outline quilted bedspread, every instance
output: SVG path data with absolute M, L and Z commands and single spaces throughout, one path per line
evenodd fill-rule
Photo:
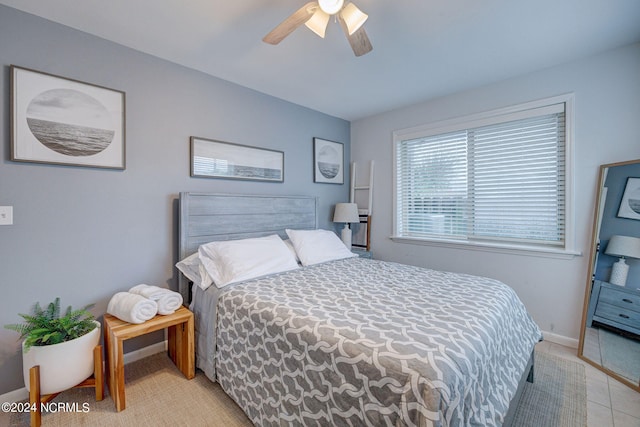
M 204 358 L 215 365 L 215 379 L 256 425 L 355 426 L 501 426 L 535 343 L 541 339 L 541 333 L 512 289 L 496 280 L 468 275 L 450 273 L 387 262 L 352 258 L 308 267 L 223 288 L 216 297 L 217 324 L 213 341 L 217 349 L 214 356 L 209 355 Z

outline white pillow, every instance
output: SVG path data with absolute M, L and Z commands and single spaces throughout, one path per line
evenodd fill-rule
M 285 239 L 284 242 L 287 246 L 294 256 L 296 260 L 296 262 L 300 263 L 300 260 L 290 239 Z
M 201 245 L 198 250 L 198 254 L 201 264 L 205 270 L 211 278 L 213 283 L 217 285 L 221 282 L 222 278 L 217 264 L 211 256 L 205 251 L 205 247 L 211 245 L 216 242 L 214 242 L 203 245 Z
M 286 229 L 286 233 L 290 239 L 303 266 L 311 265 L 333 260 L 348 258 L 358 256 L 351 252 L 337 236 L 333 231 L 319 229 L 317 230 L 294 230 Z
M 191 281 L 204 290 L 205 290 L 214 282 L 206 270 L 199 257 L 198 252 L 191 255 L 176 263 L 176 267 Z
M 214 242 L 199 246 L 199 252 L 200 258 L 207 271 L 212 278 L 217 287 L 221 287 L 234 283 L 272 274 L 299 268 L 294 256 L 277 234 L 266 237 Z

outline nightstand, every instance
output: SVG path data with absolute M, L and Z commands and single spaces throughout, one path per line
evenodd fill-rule
M 187 379 L 191 379 L 195 376 L 194 315 L 186 307 L 182 306 L 171 315 L 157 315 L 152 319 L 140 324 L 132 324 L 119 319 L 109 314 L 104 314 L 104 341 L 107 358 L 106 377 L 109 390 L 116 407 L 116 412 L 126 409 L 125 398 L 125 392 L 123 346 L 124 340 L 167 328 L 168 332 L 168 353 L 172 360 Z
M 588 315 L 588 326 L 594 321 L 625 331 L 634 333 L 640 335 L 640 292 L 631 288 L 615 285 L 605 282 L 596 280 L 592 290 Z
M 351 252 L 358 255 L 361 258 L 373 259 L 372 251 L 368 251 L 363 248 L 352 248 Z

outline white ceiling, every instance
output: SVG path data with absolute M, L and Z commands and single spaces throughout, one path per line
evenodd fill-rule
M 352 120 L 541 69 L 616 47 L 640 41 L 640 0 L 352 0 L 370 17 L 364 26 L 375 49 L 365 56 L 355 57 L 338 23 L 331 21 L 324 40 L 302 26 L 277 46 L 262 43 L 262 37 L 288 16 L 304 4 L 305 0 L 0 0 L 4 4 L 153 55 L 337 117 Z

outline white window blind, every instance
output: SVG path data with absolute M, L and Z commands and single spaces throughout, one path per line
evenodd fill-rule
M 565 247 L 566 229 L 565 158 L 565 104 L 561 103 L 474 121 L 466 124 L 472 126 L 437 134 L 411 135 L 395 140 L 396 197 L 395 228 L 397 237 L 449 239 L 502 242 L 517 244 Z

